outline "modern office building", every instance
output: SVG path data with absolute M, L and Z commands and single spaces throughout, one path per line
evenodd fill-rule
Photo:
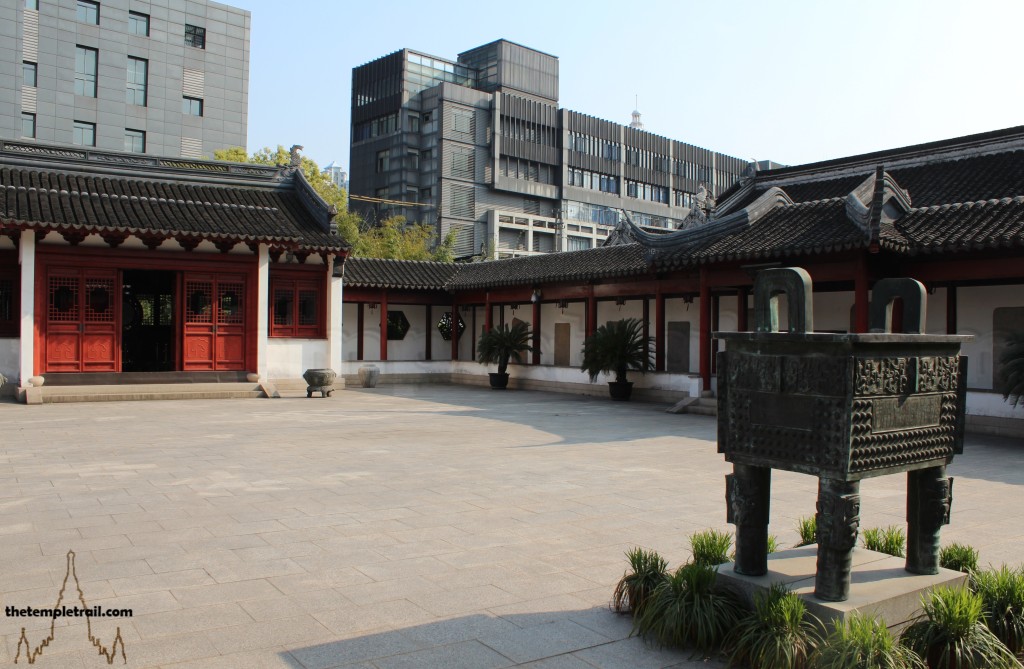
M 0 138 L 73 145 L 170 157 L 211 158 L 215 149 L 246 145 L 250 26 L 250 12 L 204 0 L 0 0 Z
M 455 229 L 457 257 L 485 254 L 501 257 L 591 248 L 601 243 L 616 225 L 621 208 L 641 227 L 660 230 L 684 228 L 702 190 L 713 197 L 733 184 L 748 167 L 748 162 L 627 126 L 558 107 L 558 58 L 503 39 L 461 53 L 454 62 L 405 48 L 353 69 L 350 193 L 370 200 L 354 199 L 352 206 L 365 216 L 378 219 L 395 214 L 437 226 L 440 238 Z M 641 125 L 636 111 L 633 125 Z

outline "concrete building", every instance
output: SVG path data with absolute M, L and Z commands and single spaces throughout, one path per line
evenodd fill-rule
M 342 167 L 342 166 L 333 161 L 322 169 L 322 174 L 328 177 L 333 184 L 348 191 L 349 183 L 348 173 Z
M 73 145 L 170 157 L 211 158 L 215 149 L 246 145 L 250 25 L 250 12 L 204 0 L 0 0 L 0 138 Z
M 351 194 L 372 199 L 352 203 L 365 216 L 378 219 L 395 214 L 436 225 L 440 237 L 457 230 L 456 256 L 482 254 L 503 257 L 593 248 L 603 242 L 618 221 L 620 209 L 627 211 L 634 222 L 647 229 L 671 230 L 683 227 L 702 190 L 712 197 L 730 187 L 748 167 L 747 161 L 558 107 L 558 58 L 502 39 L 461 53 L 456 62 L 405 49 L 353 69 L 352 99 Z

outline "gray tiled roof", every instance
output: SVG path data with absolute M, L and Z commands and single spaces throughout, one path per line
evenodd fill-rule
M 546 282 L 585 281 L 642 274 L 648 271 L 643 248 L 636 244 L 576 251 L 520 257 L 462 265 L 460 270 L 447 285 L 450 290 L 460 290 L 502 286 L 525 285 Z
M 344 282 L 346 286 L 359 287 L 370 287 L 394 289 L 428 289 L 443 290 L 454 275 L 464 266 L 451 263 L 424 261 L 414 261 L 351 257 L 344 263 Z
M 295 190 L 286 186 L 269 184 L 265 187 L 249 186 L 223 186 L 200 182 L 161 180 L 11 167 L 3 167 L 0 171 L 0 226 L 92 232 L 120 231 L 135 234 L 153 234 L 215 240 L 222 239 L 276 243 L 311 250 L 339 250 L 348 246 L 343 239 L 322 227 L 306 208 Z

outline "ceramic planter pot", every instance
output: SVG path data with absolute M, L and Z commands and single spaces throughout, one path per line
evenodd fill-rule
M 489 373 L 490 387 L 493 389 L 506 389 L 509 381 L 509 374 L 507 373 L 502 374 L 498 373 Z
M 608 382 L 610 396 L 613 400 L 624 401 L 630 400 L 633 386 L 633 382 L 616 382 Z

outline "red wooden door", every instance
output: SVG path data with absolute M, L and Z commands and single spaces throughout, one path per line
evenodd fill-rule
M 212 370 L 221 371 L 244 370 L 246 345 L 244 321 L 245 317 L 244 302 L 246 283 L 244 275 L 186 273 L 184 279 L 183 370 Z
M 52 267 L 47 272 L 46 285 L 45 372 L 119 372 L 118 338 L 119 326 L 119 283 L 117 270 Z

